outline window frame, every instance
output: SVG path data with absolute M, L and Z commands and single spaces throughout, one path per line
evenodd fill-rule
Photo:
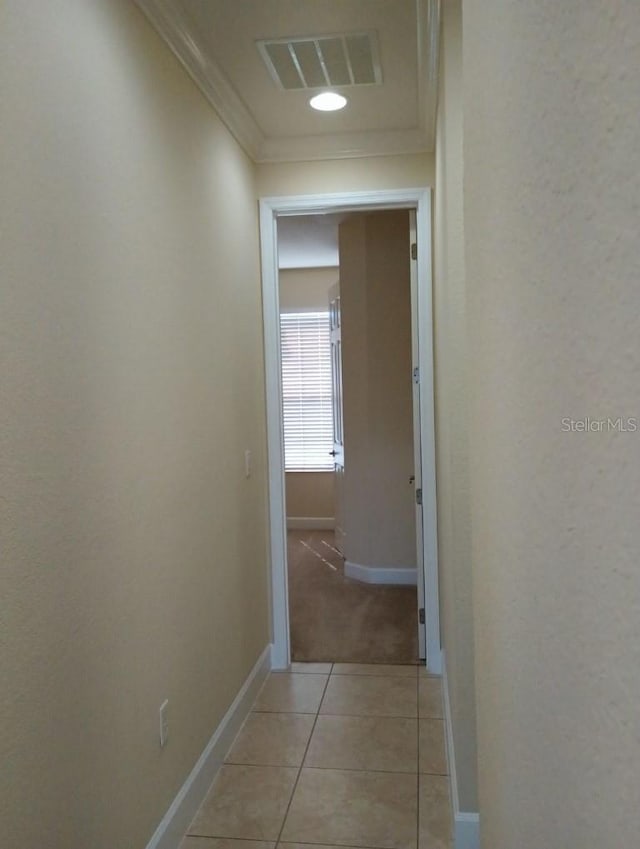
M 282 310 L 280 314 L 280 348 L 281 360 L 284 467 L 286 473 L 311 472 L 332 472 L 334 465 L 330 452 L 333 448 L 334 431 L 333 426 L 333 394 L 331 366 L 330 317 L 328 307 L 323 310 Z

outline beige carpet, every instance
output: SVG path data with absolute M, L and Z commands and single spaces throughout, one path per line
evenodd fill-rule
M 342 557 L 333 549 L 334 540 L 332 531 L 288 531 L 289 600 L 292 660 L 302 662 L 417 663 L 417 611 L 416 588 L 365 584 L 344 577 Z

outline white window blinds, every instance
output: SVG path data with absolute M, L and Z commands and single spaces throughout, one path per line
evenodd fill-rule
M 318 471 L 333 470 L 334 466 L 330 452 L 333 446 L 332 392 L 329 312 L 281 313 L 281 341 L 285 466 L 286 471 Z

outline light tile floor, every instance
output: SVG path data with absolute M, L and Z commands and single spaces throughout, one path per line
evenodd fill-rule
M 230 750 L 224 764 L 182 843 L 183 849 L 297 849 L 344 847 L 363 849 L 451 849 L 451 818 L 440 679 L 428 676 L 421 667 L 350 664 L 293 664 L 290 672 L 270 674 L 248 718 Z

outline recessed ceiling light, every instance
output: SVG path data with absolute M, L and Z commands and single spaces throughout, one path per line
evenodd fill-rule
M 325 91 L 311 98 L 309 102 L 311 107 L 320 111 L 335 111 L 344 108 L 348 100 L 343 96 L 335 92 Z

